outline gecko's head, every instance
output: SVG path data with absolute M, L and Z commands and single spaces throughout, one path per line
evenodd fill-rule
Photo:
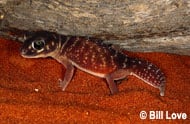
M 35 33 L 32 36 L 25 40 L 23 46 L 21 48 L 21 55 L 26 58 L 35 58 L 46 57 L 53 56 L 57 53 L 56 51 L 58 50 L 56 50 L 59 46 L 59 36 L 54 33 L 50 33 L 45 31 L 39 31 Z

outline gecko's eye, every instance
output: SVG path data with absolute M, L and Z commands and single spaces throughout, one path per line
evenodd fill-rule
M 43 40 L 37 40 L 33 42 L 32 43 L 32 47 L 37 50 L 42 50 L 40 49 L 44 48 L 45 44 L 45 41 Z

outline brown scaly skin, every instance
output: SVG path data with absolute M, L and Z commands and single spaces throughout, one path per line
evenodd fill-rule
M 60 63 L 63 64 L 66 69 L 64 80 L 60 80 L 63 92 L 67 86 L 72 79 L 75 67 L 83 71 L 96 76 L 103 78 L 105 78 L 109 87 L 111 94 L 115 94 L 119 91 L 114 81 L 122 79 L 129 75 L 133 75 L 154 87 L 160 89 L 160 95 L 164 97 L 165 85 L 165 77 L 163 73 L 158 67 L 147 61 L 136 58 L 132 58 L 113 48 L 112 46 L 104 44 L 103 42 L 97 39 L 93 38 L 89 38 L 72 36 L 68 36 L 60 35 L 55 33 L 43 31 L 38 31 L 25 41 L 21 49 L 21 55 L 26 58 L 30 58 L 51 57 L 55 59 Z

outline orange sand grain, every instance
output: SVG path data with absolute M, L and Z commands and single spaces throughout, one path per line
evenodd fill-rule
M 129 76 L 127 80 L 123 80 L 119 87 L 120 93 L 111 97 L 109 94 L 109 90 L 106 85 L 105 80 L 98 78 L 78 70 L 77 69 L 72 81 L 67 88 L 65 92 L 62 92 L 58 84 L 58 79 L 63 77 L 65 71 L 63 67 L 54 60 L 49 58 L 45 59 L 27 59 L 20 57 L 19 50 L 21 43 L 0 39 L 0 50 L 1 48 L 0 57 L 0 120 L 1 124 L 26 123 L 37 123 L 41 124 L 46 123 L 54 123 L 58 124 L 65 123 L 123 123 L 173 123 L 190 123 L 190 57 L 163 53 L 134 53 L 126 52 L 126 54 L 146 59 L 159 66 L 163 70 L 167 78 L 165 97 L 160 97 L 158 89 L 153 88 L 135 77 Z M 148 119 L 142 120 L 139 117 L 139 112 L 143 110 L 148 111 L 154 110 L 169 111 L 169 113 L 176 112 L 180 113 L 181 112 L 186 113 L 188 117 L 186 120 L 152 120 Z

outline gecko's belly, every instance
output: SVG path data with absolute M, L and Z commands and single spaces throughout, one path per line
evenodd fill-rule
M 90 70 L 92 69 L 85 68 L 72 61 L 70 62 L 77 68 L 83 71 L 98 77 L 104 78 L 109 72 L 110 71 L 104 72 L 99 72 L 95 70 Z

